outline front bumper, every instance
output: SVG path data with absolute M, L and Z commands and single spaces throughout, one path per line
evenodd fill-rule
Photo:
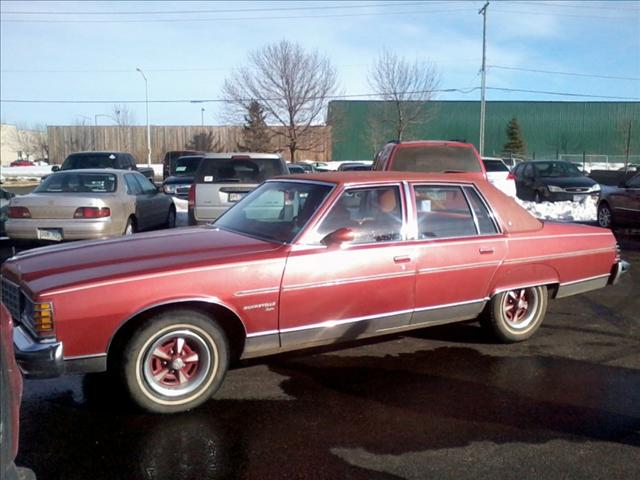
M 630 267 L 630 263 L 624 260 L 620 260 L 616 262 L 612 268 L 608 283 L 610 285 L 615 285 L 619 280 L 622 275 L 628 271 Z
M 14 329 L 13 337 L 16 360 L 21 370 L 25 376 L 32 378 L 46 378 L 57 377 L 64 373 L 63 346 L 62 342 L 35 342 L 22 326 L 17 325 Z
M 566 201 L 582 201 L 589 197 L 597 201 L 599 197 L 599 192 L 551 192 L 545 189 L 543 192 L 542 199 L 545 201 L 557 202 Z

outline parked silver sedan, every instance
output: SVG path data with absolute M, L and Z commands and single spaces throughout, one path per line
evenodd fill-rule
M 84 169 L 57 172 L 49 176 L 29 195 L 12 197 L 5 228 L 9 237 L 15 239 L 50 240 L 54 241 L 103 238 L 120 235 L 128 235 L 138 231 L 163 226 L 171 228 L 175 226 L 176 210 L 172 198 L 158 191 L 155 185 L 138 172 L 100 169 Z

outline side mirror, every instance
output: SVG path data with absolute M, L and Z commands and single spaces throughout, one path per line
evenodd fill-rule
M 51 171 L 54 172 L 56 172 L 60 170 L 60 166 L 56 165 L 55 165 L 51 167 Z
M 339 246 L 345 243 L 351 242 L 355 240 L 355 235 L 352 229 L 346 228 L 341 228 L 334 231 L 325 236 L 321 241 L 322 244 L 330 247 L 335 246 Z

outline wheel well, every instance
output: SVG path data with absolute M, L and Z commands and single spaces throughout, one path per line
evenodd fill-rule
M 229 342 L 231 361 L 239 359 L 244 349 L 246 334 L 243 323 L 232 311 L 221 305 L 198 301 L 190 301 L 173 303 L 154 307 L 137 314 L 120 326 L 112 338 L 107 350 L 108 365 L 117 360 L 118 355 L 137 329 L 148 319 L 162 312 L 170 310 L 191 310 L 203 313 L 217 322 L 224 331 Z

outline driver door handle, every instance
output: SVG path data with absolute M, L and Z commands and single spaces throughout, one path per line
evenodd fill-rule
M 395 263 L 406 263 L 411 262 L 412 259 L 410 255 L 403 255 L 399 256 L 395 256 L 393 259 Z
M 480 247 L 479 249 L 479 253 L 482 254 L 491 254 L 495 253 L 495 251 L 493 247 Z

